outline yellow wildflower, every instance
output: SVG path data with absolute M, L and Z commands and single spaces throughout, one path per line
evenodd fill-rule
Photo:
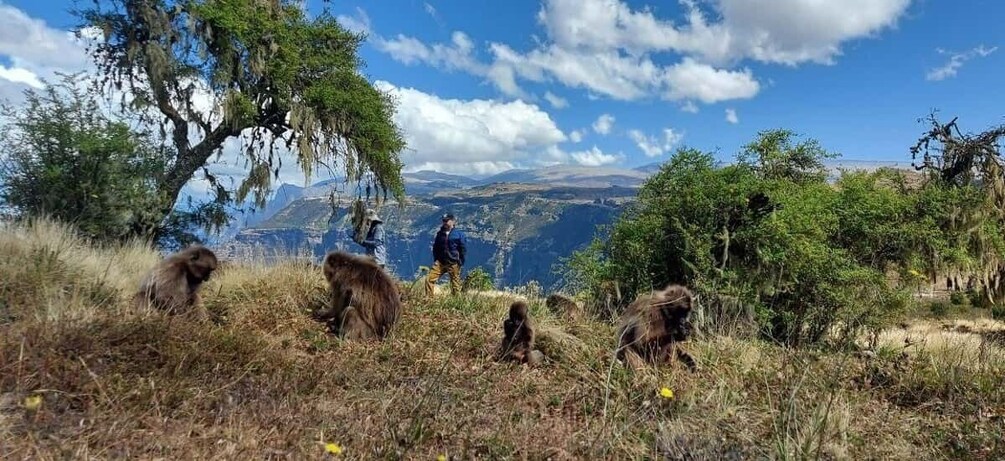
M 447 456 L 443 454 L 442 454 L 437 457 L 437 461 L 447 461 Z
M 325 452 L 328 453 L 337 455 L 342 453 L 343 450 L 341 446 L 335 443 L 325 443 Z
M 672 390 L 666 387 L 662 387 L 659 393 L 661 397 L 668 399 L 672 399 L 674 396 L 674 394 Z
M 38 395 L 32 395 L 34 396 L 29 396 L 24 399 L 24 406 L 29 410 L 36 410 L 41 406 L 42 402 L 42 397 Z
M 916 277 L 921 277 L 922 275 L 920 272 L 914 269 L 912 269 L 908 271 L 910 274 Z

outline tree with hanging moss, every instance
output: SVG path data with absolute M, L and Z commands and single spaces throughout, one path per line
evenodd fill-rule
M 372 85 L 359 71 L 363 64 L 357 53 L 365 35 L 348 31 L 326 12 L 309 18 L 301 3 L 287 0 L 95 0 L 94 6 L 76 12 L 85 27 L 102 31 L 104 39 L 93 42 L 90 51 L 99 71 L 100 88 L 122 94 L 122 102 L 137 112 L 142 121 L 158 123 L 177 151 L 157 185 L 165 198 L 157 210 L 166 219 L 185 184 L 202 168 L 219 202 L 244 202 L 249 195 L 261 207 L 288 151 L 309 179 L 318 169 L 341 170 L 349 182 L 355 181 L 360 195 L 364 185 L 368 196 L 372 188 L 403 199 L 404 191 L 399 154 L 405 146 L 402 133 L 392 120 L 395 108 L 392 98 Z M 224 187 L 205 167 L 210 157 L 221 152 L 226 141 L 239 137 L 244 140 L 240 154 L 247 166 L 247 176 L 233 191 Z M 225 223 L 225 218 L 214 224 L 218 227 Z

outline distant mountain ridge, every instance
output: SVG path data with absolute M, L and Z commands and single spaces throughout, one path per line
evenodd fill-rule
M 626 204 L 632 201 L 643 182 L 663 166 L 663 161 L 634 168 L 569 166 L 563 165 L 534 169 L 511 170 L 480 179 L 428 170 L 403 173 L 407 199 L 404 209 L 392 201 L 379 208 L 388 228 L 388 248 L 393 270 L 401 276 L 413 276 L 421 266 L 430 264 L 430 243 L 443 212 L 451 211 L 459 217 L 459 224 L 469 236 L 472 245 L 471 268 L 481 266 L 494 275 L 501 285 L 513 286 L 534 279 L 547 286 L 557 281 L 557 275 L 552 270 L 555 264 L 592 240 L 599 226 L 612 224 Z M 334 179 L 316 183 L 308 187 L 282 183 L 265 208 L 235 223 L 219 241 L 225 254 L 234 255 L 258 250 L 307 251 L 317 257 L 332 249 L 344 248 L 354 252 L 363 252 L 348 236 L 347 201 L 334 213 L 328 198 Z M 833 160 L 825 163 L 830 175 L 836 177 L 840 169 L 871 170 L 883 167 L 910 168 L 910 162 L 855 160 Z

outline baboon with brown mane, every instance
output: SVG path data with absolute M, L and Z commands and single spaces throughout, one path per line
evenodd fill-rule
M 327 253 L 323 266 L 323 271 L 330 288 L 330 306 L 313 314 L 318 321 L 326 321 L 331 332 L 346 339 L 358 340 L 374 338 L 383 339 L 399 319 L 402 308 L 401 298 L 396 282 L 370 258 L 339 251 Z
M 535 330 L 528 313 L 528 305 L 523 301 L 516 301 L 510 306 L 508 318 L 503 322 L 503 329 L 504 335 L 498 356 L 498 360 L 511 360 L 521 363 L 526 363 L 533 366 L 540 363 L 544 356 L 539 350 L 534 349 L 535 337 Z
M 581 316 L 582 310 L 578 303 L 577 303 L 572 299 L 559 293 L 553 293 L 547 297 L 545 305 L 553 314 L 562 316 L 569 320 L 577 318 Z
M 693 295 L 685 286 L 671 284 L 664 289 L 641 295 L 622 314 L 619 330 L 619 345 L 617 353 L 618 360 L 625 360 L 629 365 L 638 366 L 642 360 L 651 363 L 659 364 L 670 360 L 673 354 L 691 370 L 697 368 L 694 359 L 680 347 L 679 343 L 689 338 L 691 331 L 691 324 L 688 317 L 692 309 Z
M 184 312 L 199 304 L 198 290 L 203 283 L 207 281 L 219 265 L 215 253 L 202 245 L 192 245 L 163 259 L 145 276 L 138 291 L 133 298 L 134 305 L 140 307 L 148 305 L 172 314 Z

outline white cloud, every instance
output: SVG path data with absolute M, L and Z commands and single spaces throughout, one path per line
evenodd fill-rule
M 0 55 L 9 56 L 15 63 L 15 67 L 20 67 L 17 62 L 28 63 L 38 68 L 81 69 L 89 62 L 85 51 L 72 32 L 50 28 L 41 20 L 32 18 L 13 6 L 0 4 Z
M 749 70 L 735 71 L 719 70 L 705 64 L 701 64 L 690 58 L 685 58 L 682 62 L 667 68 L 665 77 L 668 84 L 668 89 L 664 96 L 669 100 L 696 99 L 708 104 L 729 100 L 753 98 L 759 91 L 760 86 Z
M 550 116 L 537 106 L 520 101 L 504 102 L 477 99 L 471 100 L 445 99 L 410 88 L 401 88 L 384 81 L 378 81 L 375 86 L 396 95 L 399 107 L 394 118 L 405 134 L 408 150 L 401 156 L 409 169 L 450 165 L 449 172 L 487 172 L 492 169 L 508 169 L 516 165 L 529 165 L 562 161 L 565 155 L 557 148 L 557 144 L 566 141 L 567 137 L 557 126 Z
M 570 156 L 579 164 L 585 166 L 601 166 L 616 163 L 624 159 L 623 155 L 604 154 L 600 149 L 595 146 L 593 146 L 590 150 L 570 153 Z
M 26 69 L 11 67 L 10 69 L 0 64 L 0 78 L 10 82 L 24 84 L 38 89 L 44 86 L 41 80 L 32 72 Z
M 725 119 L 728 123 L 735 124 L 739 123 L 739 119 L 735 110 L 736 109 L 728 108 L 725 111 Z
M 600 134 L 604 135 L 609 134 L 612 128 L 615 121 L 615 117 L 609 114 L 601 114 L 598 118 L 592 125 L 594 131 Z
M 688 100 L 681 106 L 681 110 L 688 113 L 698 113 L 699 109 L 697 105 L 692 101 Z
M 518 51 L 505 44 L 492 43 L 488 46 L 493 60 L 483 65 L 453 66 L 490 80 L 505 95 L 526 97 L 519 80 L 539 83 L 556 81 L 566 86 L 586 90 L 589 97 L 604 96 L 619 100 L 635 100 L 659 95 L 672 100 L 688 100 L 682 110 L 693 112 L 696 108 L 692 100 L 708 103 L 753 97 L 760 91 L 760 85 L 749 70 L 732 68 L 745 59 L 793 66 L 805 62 L 832 64 L 844 44 L 852 40 L 875 37 L 878 33 L 894 27 L 912 0 L 847 0 L 840 3 L 816 0 L 678 0 L 684 10 L 683 18 L 659 17 L 655 8 L 633 9 L 623 0 L 545 0 L 536 18 L 548 35 L 528 51 Z M 680 60 L 666 65 L 656 64 L 652 55 L 665 53 Z M 441 59 L 418 59 L 433 66 L 448 67 Z M 395 41 L 404 41 L 410 37 L 399 36 Z
M 629 130 L 628 135 L 636 144 L 643 153 L 648 157 L 654 157 L 662 155 L 669 151 L 683 139 L 683 135 L 675 131 L 671 128 L 667 128 L 662 131 L 663 138 L 654 137 L 647 136 L 639 130 Z
M 569 137 L 570 141 L 574 143 L 578 143 L 582 141 L 584 134 L 585 133 L 581 130 L 573 130 L 573 131 L 569 133 Z
M 427 2 L 425 3 L 424 4 L 424 8 L 427 13 L 428 14 L 433 17 L 437 17 L 437 11 L 434 6 Z
M 558 109 L 565 108 L 569 105 L 567 100 L 558 96 L 548 91 L 545 92 L 544 97 L 553 107 Z
M 371 30 L 371 23 L 369 18 L 365 11 L 361 8 L 357 7 L 355 16 L 339 15 L 335 18 L 339 23 L 350 31 L 356 33 L 365 33 L 369 34 Z
M 669 19 L 657 18 L 651 8 L 635 10 L 621 0 L 547 0 L 537 16 L 553 40 L 563 48 L 586 48 L 592 50 L 606 50 L 620 48 L 636 53 L 666 51 L 698 56 L 709 62 L 722 64 L 737 59 L 750 58 L 765 62 L 793 64 L 809 61 L 828 63 L 840 52 L 840 44 L 850 40 L 874 36 L 878 32 L 893 26 L 904 13 L 912 0 L 847 0 L 840 2 L 828 2 L 817 0 L 712 0 L 708 2 L 719 22 L 710 22 L 696 0 L 680 0 L 685 10 L 685 22 L 679 26 Z
M 942 49 L 936 50 L 941 54 L 950 54 L 950 59 L 946 64 L 940 67 L 932 69 L 926 74 L 926 80 L 933 81 L 939 81 L 956 76 L 959 69 L 963 66 L 965 62 L 978 57 L 986 57 L 996 51 L 998 47 L 987 48 L 983 44 L 966 52 L 960 53 L 950 53 Z
M 429 46 L 417 39 L 400 34 L 396 38 L 386 39 L 378 36 L 373 38 L 374 45 L 383 52 L 387 53 L 394 59 L 407 65 L 421 63 L 449 70 L 462 70 L 476 75 L 487 76 L 490 69 L 477 61 L 473 55 L 474 45 L 470 38 L 463 32 L 456 31 L 451 34 L 451 44 L 434 44 Z
M 812 0 L 718 0 L 717 9 L 724 18 L 722 25 L 729 34 L 728 46 L 724 57 L 733 59 L 748 57 L 764 62 L 793 65 L 805 62 L 832 64 L 835 57 L 841 55 L 841 45 L 851 40 L 874 37 L 881 31 L 895 27 L 897 20 L 904 15 L 913 0 L 845 0 L 840 2 Z

